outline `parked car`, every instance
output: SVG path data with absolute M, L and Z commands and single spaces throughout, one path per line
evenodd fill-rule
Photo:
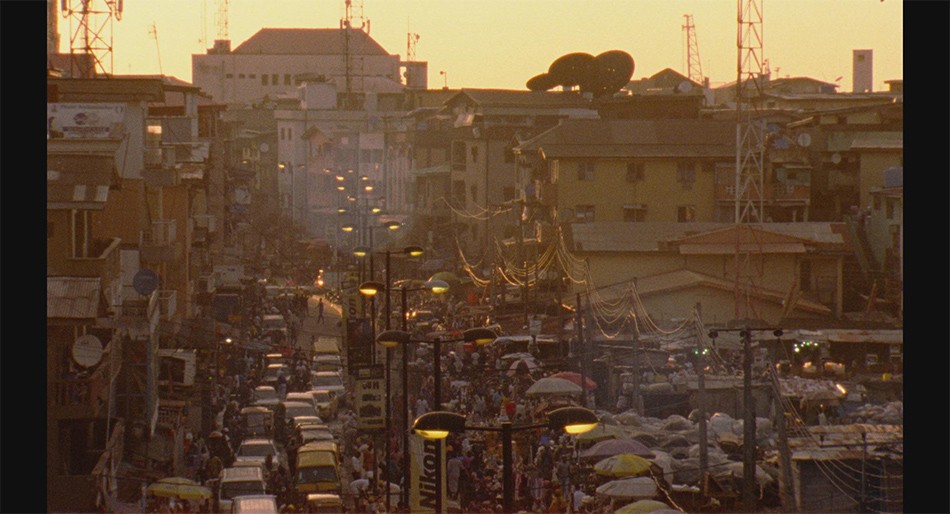
M 314 399 L 317 409 L 318 415 L 324 419 L 334 419 L 338 416 L 339 400 L 336 394 L 332 391 L 325 389 L 316 389 L 308 392 Z
M 218 503 L 220 512 L 230 512 L 233 499 L 238 496 L 257 495 L 265 494 L 266 480 L 261 467 L 242 466 L 222 469 L 218 486 Z
M 312 390 L 327 390 L 332 391 L 339 396 L 345 393 L 345 387 L 342 376 L 339 372 L 325 371 L 313 371 L 311 377 Z
M 260 462 L 262 465 L 266 460 L 267 455 L 271 455 L 275 466 L 282 465 L 287 469 L 288 465 L 286 456 L 273 439 L 259 438 L 250 438 L 243 441 L 238 448 L 235 461 L 254 462 Z
M 313 402 L 291 401 L 284 401 L 283 403 L 285 414 L 284 422 L 290 422 L 297 416 L 312 416 L 317 415 L 316 409 L 313 406 Z

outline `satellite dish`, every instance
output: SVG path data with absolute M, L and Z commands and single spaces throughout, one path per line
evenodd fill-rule
M 805 148 L 809 147 L 811 143 L 811 138 L 810 134 L 806 133 L 802 133 L 798 135 L 797 140 L 798 145 Z
M 692 88 L 692 84 L 688 81 L 682 81 L 676 86 L 675 91 L 678 93 L 685 93 L 689 92 Z
M 149 295 L 156 290 L 159 284 L 159 278 L 156 272 L 149 269 L 143 269 L 138 271 L 133 278 L 133 289 L 141 295 L 145 296 Z
M 842 159 L 840 154 L 836 152 L 831 155 L 831 159 L 832 163 L 836 165 L 840 163 Z
M 71 350 L 73 359 L 77 364 L 83 367 L 88 368 L 95 366 L 101 361 L 103 353 L 103 346 L 100 340 L 96 336 L 89 334 L 78 337 L 74 342 Z

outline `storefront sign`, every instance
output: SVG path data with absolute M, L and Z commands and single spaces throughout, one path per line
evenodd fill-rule
M 48 139 L 59 138 L 75 138 L 90 139 L 111 138 L 117 127 L 124 122 L 126 105 L 118 103 L 99 103 L 91 104 L 69 103 L 47 103 L 48 123 Z
M 410 434 L 409 438 L 411 482 L 410 491 L 410 512 L 435 512 L 438 497 L 442 498 L 442 511 L 446 509 L 446 496 L 445 455 L 445 447 L 444 440 L 430 440 L 414 434 Z

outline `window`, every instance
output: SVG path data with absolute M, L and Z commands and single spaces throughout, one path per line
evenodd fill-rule
M 279 74 L 272 74 L 271 77 L 271 83 L 276 86 L 277 85 L 279 84 Z
M 458 171 L 464 171 L 466 162 L 466 143 L 463 141 L 452 141 L 452 169 Z
M 584 223 L 594 222 L 595 207 L 592 205 L 578 205 L 575 209 L 575 222 Z
M 254 79 L 256 78 L 256 74 L 250 74 L 249 73 L 248 78 L 253 79 Z
M 873 208 L 878 211 L 881 209 L 882 203 L 881 196 L 879 195 L 875 195 L 873 199 Z
M 477 146 L 473 145 L 471 148 L 471 152 L 472 162 L 477 164 L 478 160 L 479 150 Z
M 227 73 L 226 75 L 225 73 L 225 78 L 233 78 L 233 74 L 231 73 Z
M 691 205 L 684 206 L 679 206 L 677 209 L 677 222 L 694 222 L 696 219 L 696 210 L 695 206 Z
M 695 181 L 696 173 L 695 162 L 691 161 L 680 161 L 677 165 L 677 181 L 681 183 L 684 189 L 690 189 Z
M 515 199 L 515 188 L 513 187 L 507 186 L 503 188 L 503 200 L 507 201 Z
M 645 222 L 646 206 L 642 204 L 633 204 L 631 205 L 624 205 L 623 210 L 623 220 L 626 222 Z
M 71 210 L 72 234 L 73 238 L 72 243 L 72 258 L 83 258 L 88 257 L 90 244 L 89 223 L 89 212 L 85 210 Z
M 590 161 L 586 161 L 578 164 L 577 179 L 579 181 L 594 181 L 594 163 Z
M 268 85 L 268 80 L 269 76 L 265 74 L 262 74 L 261 77 L 261 82 L 264 86 Z
M 811 261 L 807 260 L 800 261 L 799 276 L 799 280 L 800 282 L 799 287 L 802 292 L 810 292 L 812 289 L 811 285 L 812 275 L 812 270 Z
M 284 74 L 284 85 L 292 85 L 291 75 L 289 74 Z
M 643 163 L 637 162 L 632 162 L 627 164 L 626 181 L 630 183 L 636 182 L 644 180 L 644 167 Z
M 243 79 L 245 78 L 245 74 L 240 74 L 239 73 L 238 78 Z
M 896 202 L 889 198 L 886 202 L 886 215 L 887 219 L 891 220 L 895 219 L 895 206 Z

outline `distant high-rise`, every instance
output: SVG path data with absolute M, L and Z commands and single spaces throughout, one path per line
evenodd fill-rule
M 867 49 L 861 50 L 853 50 L 853 93 L 863 93 L 872 92 L 873 88 L 873 50 Z
M 50 60 L 50 56 L 59 52 L 59 46 L 58 17 L 59 13 L 57 7 L 57 0 L 47 0 L 47 47 L 48 61 Z

